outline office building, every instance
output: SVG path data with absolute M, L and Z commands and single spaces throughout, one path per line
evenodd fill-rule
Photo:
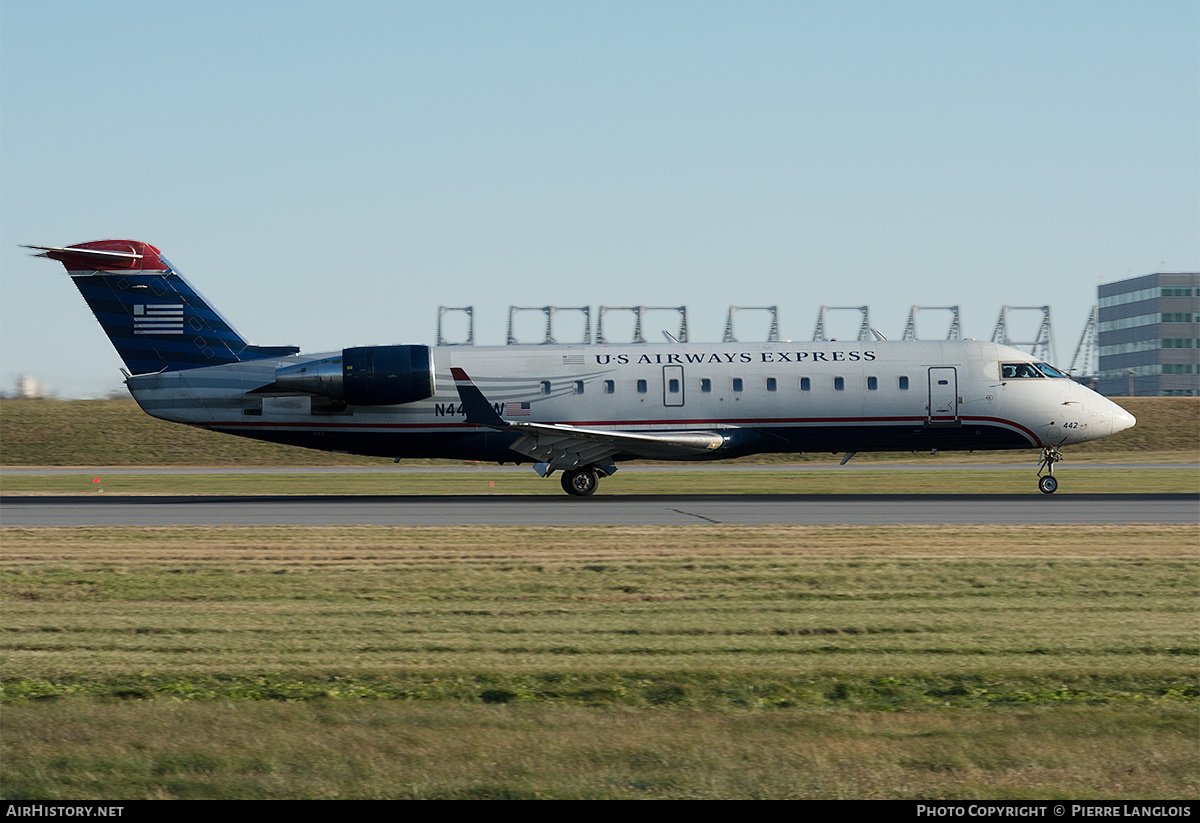
M 1200 396 L 1200 273 L 1155 273 L 1099 286 L 1097 339 L 1099 363 L 1099 392 L 1107 396 Z

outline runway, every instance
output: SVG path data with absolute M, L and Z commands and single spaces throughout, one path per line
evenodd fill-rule
M 1051 527 L 1073 524 L 1197 524 L 1200 519 L 1200 494 L 921 495 L 874 494 L 870 495 L 602 495 L 582 500 L 559 495 L 521 496 L 85 496 L 5 497 L 0 505 L 0 527 L 82 526 L 353 526 L 357 525 L 418 526 L 753 525 L 890 525 L 1043 524 Z

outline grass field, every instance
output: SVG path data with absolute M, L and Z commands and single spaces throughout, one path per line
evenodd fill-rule
M 1196 526 L 969 527 L 377 528 L 0 529 L 0 796 L 7 799 L 262 798 L 1196 798 L 1200 793 L 1200 535 Z M 0 402 L 3 466 L 118 466 L 60 477 L 5 476 L 3 493 L 103 493 L 561 494 L 557 484 L 527 472 L 424 474 L 145 476 L 121 474 L 119 466 L 381 466 L 386 462 L 273 446 L 155 421 L 129 401 L 5 401 Z M 854 461 L 1023 462 L 1029 471 L 621 472 L 605 489 L 633 494 L 702 487 L 703 492 L 1031 492 L 1036 457 L 1032 452 L 861 456 Z M 1200 451 L 1200 399 L 1128 400 L 1137 428 L 1069 452 L 1060 492 L 1197 491 L 1195 469 L 1092 471 L 1088 462 L 1196 462 Z
M 0 602 L 3 630 L 3 796 L 7 798 L 272 797 L 645 797 L 1186 798 L 1200 794 L 1200 590 L 1198 535 L 1194 526 L 861 528 L 857 527 L 664 528 L 328 528 L 4 529 Z

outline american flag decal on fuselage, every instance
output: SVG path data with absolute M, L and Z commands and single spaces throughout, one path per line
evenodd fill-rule
M 506 402 L 504 414 L 509 417 L 524 416 L 530 416 L 531 412 L 529 402 Z
M 183 304 L 155 304 L 151 305 L 135 304 L 133 308 L 135 335 L 160 334 L 183 334 Z

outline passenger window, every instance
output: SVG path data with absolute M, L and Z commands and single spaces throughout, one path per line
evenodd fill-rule
M 615 391 L 615 384 L 613 380 L 604 380 L 604 392 L 608 394 L 613 394 Z
M 584 393 L 584 383 L 581 379 L 574 382 L 574 393 L 578 395 Z
M 671 378 L 668 383 L 668 391 L 671 393 L 679 393 L 680 389 L 680 381 L 675 378 Z
M 550 381 L 542 381 L 540 384 L 540 392 L 542 395 L 546 395 L 550 394 L 551 388 Z
M 834 377 L 834 387 L 836 391 L 844 391 L 844 377 Z
M 700 388 L 702 392 L 711 392 L 711 380 L 707 378 L 703 378 L 700 382 Z
M 638 393 L 647 393 L 647 381 L 643 379 L 637 380 L 636 389 Z
M 905 391 L 909 389 L 909 378 L 906 376 L 900 376 L 898 380 L 898 385 L 900 390 L 905 390 Z
M 775 392 L 777 388 L 776 378 L 771 377 L 766 379 L 766 388 L 768 392 Z
M 802 377 L 800 380 L 800 390 L 806 392 L 811 390 L 811 382 L 810 378 L 806 377 Z
M 741 392 L 743 389 L 743 382 L 742 378 L 733 378 L 732 387 L 734 392 Z
M 869 376 L 867 379 L 867 386 L 868 390 L 873 391 L 877 390 L 878 384 L 877 377 Z

